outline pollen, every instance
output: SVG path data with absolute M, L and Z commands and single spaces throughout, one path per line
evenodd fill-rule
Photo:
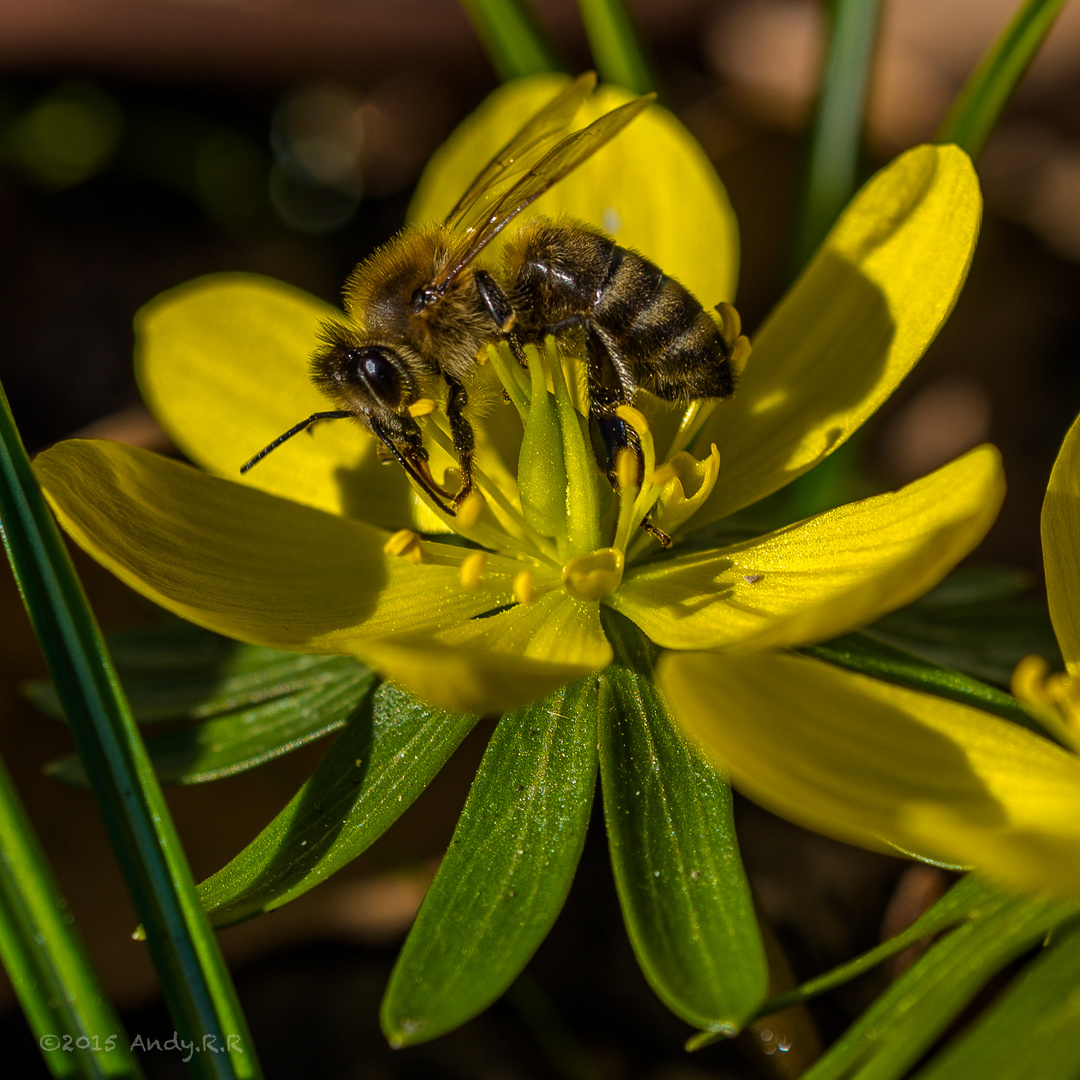
M 515 576 L 512 585 L 512 591 L 519 604 L 525 605 L 531 603 L 536 596 L 532 570 L 524 569 Z
M 410 529 L 403 528 L 391 535 L 384 545 L 383 550 L 384 554 L 391 556 L 398 556 L 405 555 L 414 548 L 419 548 L 420 539 L 417 533 Z
M 420 398 L 408 407 L 408 412 L 411 417 L 415 419 L 428 415 L 436 410 L 437 406 L 436 402 L 430 398 Z
M 463 529 L 470 529 L 476 524 L 485 505 L 485 500 L 479 491 L 474 490 L 466 497 L 457 509 L 457 521 Z
M 487 555 L 485 551 L 478 550 L 471 553 L 460 563 L 459 574 L 459 584 L 466 589 L 472 589 L 477 586 L 487 561 Z

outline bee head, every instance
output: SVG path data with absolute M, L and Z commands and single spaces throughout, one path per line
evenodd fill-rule
M 312 373 L 315 384 L 344 408 L 357 412 L 365 412 L 373 409 L 400 412 L 417 397 L 417 389 L 406 358 L 397 350 L 386 345 L 332 340 L 312 360 Z

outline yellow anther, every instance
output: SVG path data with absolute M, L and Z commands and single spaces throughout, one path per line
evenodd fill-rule
M 1047 676 L 1049 672 L 1049 665 L 1042 656 L 1030 655 L 1020 659 L 1011 677 L 1011 691 L 1018 700 L 1030 704 L 1049 704 L 1045 686 Z
M 384 554 L 392 556 L 398 556 L 403 555 L 410 551 L 414 546 L 418 548 L 420 539 L 417 533 L 410 529 L 405 528 L 397 531 L 386 541 L 383 548 Z
M 569 560 L 562 569 L 562 581 L 567 591 L 578 600 L 599 601 L 615 592 L 622 580 L 625 558 L 623 550 L 615 548 L 605 548 Z
M 648 481 L 650 486 L 662 487 L 678 475 L 676 469 L 670 462 L 667 462 L 655 469 Z
M 523 605 L 531 603 L 536 597 L 532 570 L 526 569 L 518 573 L 515 577 L 512 584 L 512 591 L 518 603 Z
M 485 500 L 479 491 L 473 490 L 463 501 L 457 509 L 456 515 L 459 525 L 465 529 L 472 528 L 477 522 L 485 506 Z
M 406 550 L 405 557 L 411 564 L 418 565 L 423 562 L 424 555 L 421 543 L 417 541 Z
M 616 407 L 616 415 L 625 422 L 631 426 L 640 437 L 649 432 L 649 426 L 646 417 L 637 409 L 629 405 L 623 404 Z
M 733 353 L 730 362 L 730 366 L 735 377 L 737 378 L 741 376 L 745 368 L 751 352 L 751 345 L 749 339 L 744 335 L 738 337 L 733 346 Z
M 722 302 L 715 307 L 720 319 L 722 336 L 729 345 L 733 345 L 741 333 L 741 319 L 737 310 L 730 303 Z
M 436 410 L 437 404 L 433 399 L 427 398 L 420 398 L 408 407 L 408 413 L 413 418 L 419 418 L 428 415 Z
M 638 483 L 638 465 L 637 454 L 629 448 L 623 448 L 618 453 L 615 467 L 616 478 L 620 491 L 625 491 L 631 488 L 636 488 Z
M 459 568 L 459 584 L 466 589 L 472 589 L 477 586 L 487 561 L 487 552 L 477 549 L 464 558 Z

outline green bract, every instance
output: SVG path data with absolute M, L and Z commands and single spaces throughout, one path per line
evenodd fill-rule
M 448 919 L 472 951 L 441 970 L 414 931 L 384 1007 L 384 1028 L 397 1043 L 430 1037 L 476 1012 L 510 983 L 554 918 L 573 872 L 599 761 L 620 896 L 638 955 L 655 989 L 680 1016 L 707 1030 L 735 1031 L 765 994 L 765 966 L 734 844 L 726 785 L 677 732 L 649 674 L 656 658 L 668 705 L 756 797 L 820 828 L 875 847 L 892 844 L 981 865 L 1026 883 L 1080 889 L 1080 858 L 1033 858 L 1014 874 L 984 841 L 1010 826 L 1009 782 L 1029 785 L 1051 764 L 1059 800 L 1080 807 L 1080 774 L 1073 759 L 1001 721 L 778 650 L 819 642 L 865 624 L 921 595 L 976 545 L 996 515 L 1005 487 L 996 450 L 983 446 L 903 490 L 840 508 L 748 542 L 680 553 L 679 538 L 773 492 L 832 453 L 887 397 L 932 341 L 960 291 L 976 241 L 982 201 L 969 159 L 957 148 L 922 146 L 902 156 L 859 192 L 808 268 L 760 330 L 734 400 L 680 412 L 644 396 L 623 417 L 639 431 L 645 479 L 613 493 L 591 457 L 580 356 L 560 356 L 550 340 L 523 369 L 495 347 L 481 357 L 473 399 L 491 400 L 476 416 L 478 497 L 449 518 L 412 489 L 400 467 L 384 467 L 365 428 L 341 421 L 289 442 L 241 479 L 238 465 L 301 418 L 326 407 L 306 375 L 320 322 L 343 315 L 286 285 L 246 274 L 206 277 L 159 297 L 138 315 L 138 367 L 146 400 L 177 444 L 203 471 L 115 443 L 70 441 L 40 455 L 35 468 L 59 518 L 77 542 L 137 590 L 195 623 L 246 641 L 295 650 L 352 654 L 430 705 L 456 712 L 502 712 L 524 736 L 494 740 L 480 778 L 506 801 L 503 831 L 484 825 L 485 801 L 471 797 L 455 845 L 426 902 L 417 927 Z M 536 205 L 539 213 L 573 212 L 650 257 L 710 306 L 733 297 L 737 267 L 736 226 L 723 189 L 698 146 L 668 113 L 653 107 Z M 511 84 L 494 95 L 436 155 L 420 186 L 412 217 L 441 219 L 482 163 L 555 91 L 551 77 Z M 434 476 L 452 491 L 455 464 L 441 408 L 422 418 Z M 575 838 L 547 876 L 535 873 L 533 845 L 555 829 Z M 523 931 L 505 964 L 479 945 L 503 917 Z M 584 108 L 586 120 L 610 109 L 622 96 L 606 89 Z M 668 554 L 640 524 L 646 517 L 677 540 Z M 484 865 L 504 884 L 487 896 L 472 891 Z M 497 778 L 523 769 L 517 801 Z M 330 869 L 289 881 L 294 896 Z M 672 910 L 683 911 L 674 930 L 657 929 Z M 960 769 L 972 741 L 987 752 Z M 1016 827 L 1039 831 L 1043 820 L 1034 812 Z M 574 798 L 555 799 L 550 784 L 566 783 Z M 941 822 L 960 840 L 938 844 Z M 501 908 L 527 902 L 518 922 Z M 438 541 L 454 530 L 466 543 Z

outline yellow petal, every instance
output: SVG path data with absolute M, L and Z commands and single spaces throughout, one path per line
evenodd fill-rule
M 318 344 L 319 325 L 342 314 L 306 293 L 268 278 L 242 273 L 205 276 L 162 294 L 141 309 L 136 320 L 136 371 L 147 405 L 183 452 L 210 472 L 322 510 L 355 516 L 390 528 L 418 523 L 428 531 L 442 531 L 416 512 L 417 501 L 401 469 L 380 464 L 375 441 L 361 424 L 348 420 L 329 421 L 289 440 L 241 478 L 239 468 L 272 440 L 313 413 L 334 407 L 310 382 L 309 361 Z
M 154 454 L 106 441 L 63 441 L 35 459 L 35 471 L 62 525 L 79 545 L 134 589 L 184 618 L 221 633 L 254 643 L 313 652 L 351 652 L 370 638 L 413 629 L 449 626 L 511 600 L 507 561 L 490 556 L 482 573 L 487 589 L 463 589 L 460 584 L 460 565 L 469 550 L 423 542 L 421 562 L 384 554 L 388 534 L 372 526 L 321 512 L 207 475 Z
M 723 186 L 699 144 L 670 113 L 655 105 L 634 120 L 592 158 L 521 214 L 523 220 L 538 214 L 551 217 L 565 212 L 608 231 L 620 245 L 640 251 L 687 287 L 707 308 L 734 297 L 738 271 L 738 226 Z M 442 221 L 478 172 L 511 137 L 566 84 L 564 77 L 545 75 L 511 82 L 493 93 L 452 135 L 432 159 L 421 180 L 408 215 L 411 221 Z M 631 98 L 625 90 L 603 86 L 581 108 L 573 126 L 582 127 Z M 507 226 L 510 233 L 519 222 Z
M 829 455 L 882 404 L 925 351 L 952 309 L 967 274 L 979 229 L 981 201 L 976 175 L 967 156 L 954 146 L 924 146 L 905 153 L 875 177 L 858 193 L 802 276 L 754 337 L 753 352 L 734 398 L 717 406 L 697 445 L 718 444 L 723 465 L 714 495 L 693 520 L 705 525 L 773 492 Z
M 1071 427 L 1064 441 L 1053 469 L 1043 506 L 1041 523 L 1047 595 L 1051 616 L 1060 647 L 1070 675 L 1080 675 L 1080 418 Z
M 827 639 L 867 623 L 911 601 L 935 584 L 979 542 L 995 518 L 1005 491 L 999 455 L 993 447 L 983 446 L 898 491 L 844 506 L 753 541 L 658 562 L 628 571 L 620 590 L 606 602 L 637 623 L 652 640 L 668 648 L 744 650 L 794 646 Z
M 840 839 L 880 850 L 882 842 L 949 862 L 972 865 L 1008 884 L 1080 897 L 1080 759 L 1023 728 L 959 704 L 885 683 L 808 658 L 773 654 L 732 657 L 701 653 L 668 653 L 661 659 L 657 677 L 679 722 L 750 797 L 781 816 Z
M 442 632 L 404 634 L 367 645 L 359 654 L 388 678 L 402 684 L 418 696 L 450 711 L 493 712 L 505 710 L 545 696 L 560 685 L 608 665 L 612 652 L 599 623 L 598 604 L 576 601 L 560 589 L 532 603 L 520 604 L 495 616 L 473 620 Z

